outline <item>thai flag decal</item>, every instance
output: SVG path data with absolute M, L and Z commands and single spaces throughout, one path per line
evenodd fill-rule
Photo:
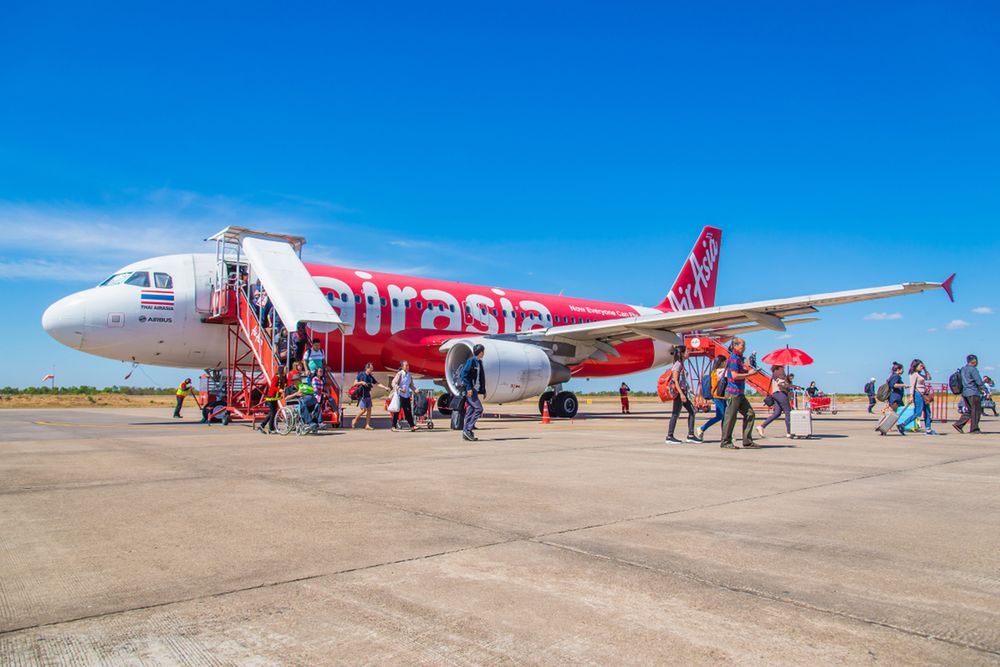
M 173 307 L 174 303 L 174 294 L 173 290 L 164 290 L 142 289 L 140 297 L 140 304 L 148 306 L 160 306 Z

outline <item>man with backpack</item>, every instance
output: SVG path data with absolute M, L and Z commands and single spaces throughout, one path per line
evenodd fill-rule
M 950 390 L 954 393 L 960 393 L 967 409 L 965 413 L 952 425 L 957 432 L 964 433 L 963 428 L 967 422 L 970 426 L 969 434 L 980 434 L 979 421 L 982 415 L 982 407 L 981 400 L 985 386 L 977 368 L 978 362 L 976 355 L 970 354 L 967 358 L 967 364 L 952 375 L 949 379 Z
M 876 404 L 876 381 L 875 377 L 871 377 L 868 383 L 864 384 L 864 393 L 868 399 L 868 412 L 869 414 L 873 413 L 873 409 Z

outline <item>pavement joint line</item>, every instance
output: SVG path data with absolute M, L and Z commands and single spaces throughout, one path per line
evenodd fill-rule
M 589 551 L 571 546 L 543 540 L 531 540 L 538 544 L 565 551 L 622 565 L 686 579 L 708 587 L 720 589 L 735 593 L 788 605 L 807 610 L 877 626 L 912 636 L 973 650 L 992 655 L 1000 656 L 1000 649 L 960 641 L 910 628 L 849 613 L 821 607 L 797 600 L 746 587 L 735 586 L 695 575 L 689 572 L 669 569 Z
M 530 539 L 535 539 L 606 527 L 626 523 L 651 519 L 705 509 L 712 509 L 745 502 L 765 499 L 844 484 L 897 474 L 902 474 L 951 464 L 978 460 L 1000 456 L 1000 453 L 991 453 L 972 457 L 954 459 L 907 468 L 875 472 L 854 477 L 816 484 L 777 492 L 737 498 L 719 502 L 672 510 L 640 516 L 627 517 L 607 522 L 571 528 L 541 534 Z
M 19 489 L 0 490 L 0 497 L 36 493 L 83 490 L 97 489 L 133 485 L 154 484 L 172 482 L 212 479 L 210 475 L 194 475 L 190 476 L 171 477 L 151 479 L 137 479 L 87 483 L 74 483 L 58 485 L 44 485 L 33 487 L 23 487 Z
M 522 537 L 468 546 L 444 551 L 358 566 L 337 571 L 301 576 L 284 580 L 265 582 L 243 587 L 201 595 L 113 610 L 92 614 L 0 630 L 0 637 L 23 632 L 116 616 L 133 612 L 158 609 L 180 604 L 221 598 L 236 594 L 310 581 L 419 561 L 517 542 L 524 541 Z

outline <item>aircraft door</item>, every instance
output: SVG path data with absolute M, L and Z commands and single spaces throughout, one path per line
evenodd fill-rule
M 225 284 L 215 282 L 219 280 L 217 274 L 221 265 L 210 258 L 195 256 L 193 264 L 195 292 L 195 307 L 197 312 L 207 314 L 212 313 L 212 294 L 215 284 Z

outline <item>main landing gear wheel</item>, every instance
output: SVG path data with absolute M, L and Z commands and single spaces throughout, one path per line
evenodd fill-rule
M 436 400 L 436 406 L 439 413 L 446 417 L 450 417 L 452 410 L 450 407 L 451 402 L 453 398 L 450 394 L 446 393 L 439 396 Z
M 552 401 L 551 407 L 552 417 L 573 418 L 578 414 L 578 401 L 576 396 L 571 392 L 558 392 Z
M 550 416 L 555 416 L 551 414 L 555 407 L 551 405 L 551 401 L 554 395 L 555 395 L 553 391 L 546 391 L 539 397 L 538 404 L 538 410 L 540 415 L 543 414 L 543 408 L 545 403 L 550 403 L 550 411 Z

